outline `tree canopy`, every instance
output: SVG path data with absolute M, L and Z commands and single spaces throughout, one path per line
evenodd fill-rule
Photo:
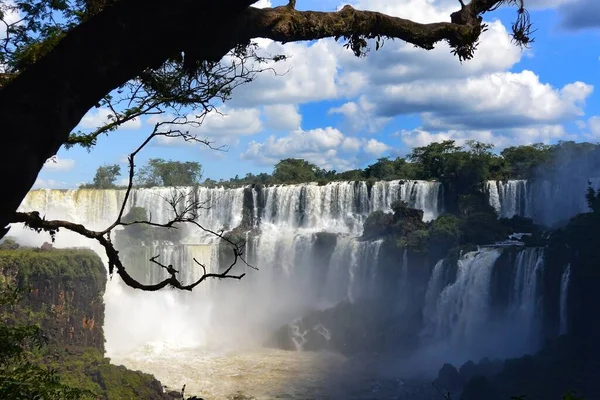
M 192 186 L 198 184 L 202 175 L 202 166 L 197 162 L 188 161 L 184 162 L 170 160 L 166 161 L 160 158 L 153 158 L 148 161 L 148 164 L 141 169 L 137 176 L 137 180 L 136 185 L 148 187 L 157 186 Z
M 120 171 L 121 169 L 119 165 L 115 164 L 113 165 L 105 165 L 98 167 L 97 171 L 93 179 L 93 183 L 83 185 L 83 187 L 87 188 L 108 189 L 116 187 L 115 182 L 117 177 L 121 175 Z
M 6 27 L 7 36 L 0 39 L 0 63 L 3 67 L 0 94 L 0 125 L 5 133 L 3 149 L 7 149 L 0 159 L 0 168 L 5 171 L 11 191 L 0 199 L 0 225 L 5 226 L 35 180 L 44 163 L 64 145 L 93 145 L 97 137 L 140 115 L 188 106 L 210 111 L 213 99 L 226 100 L 236 85 L 248 81 L 257 70 L 244 64 L 250 55 L 254 61 L 261 61 L 253 50 L 252 38 L 267 38 L 282 42 L 313 40 L 329 37 L 344 40 L 348 48 L 358 56 L 365 55 L 372 39 L 377 50 L 385 39 L 400 39 L 428 51 L 441 41 L 448 42 L 453 53 L 462 61 L 473 58 L 480 35 L 486 28 L 482 15 L 504 4 L 515 5 L 519 8 L 512 35 L 516 43 L 526 45 L 531 42 L 529 19 L 522 0 L 473 0 L 450 15 L 450 21 L 424 24 L 371 11 L 357 10 L 348 5 L 335 12 L 299 11 L 294 0 L 285 6 L 260 9 L 251 6 L 257 0 L 175 0 L 167 3 L 163 0 L 79 0 L 73 1 L 23 0 L 18 2 L 0 1 L 0 19 Z M 72 131 L 90 108 L 103 105 L 111 107 L 113 120 L 90 135 Z M 227 54 L 229 63 L 221 62 Z M 147 21 L 162 21 L 152 25 Z M 120 99 L 113 96 L 125 93 Z

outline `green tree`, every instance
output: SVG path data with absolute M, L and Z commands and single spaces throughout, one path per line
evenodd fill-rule
M 98 167 L 92 183 L 83 186 L 100 189 L 105 189 L 114 188 L 117 177 L 121 175 L 120 169 L 121 169 L 119 165 L 115 164 L 113 165 L 106 165 Z
M 501 155 L 506 162 L 509 177 L 513 179 L 528 179 L 532 177 L 537 167 L 538 167 L 550 161 L 551 157 L 551 146 L 540 143 L 535 143 L 537 144 L 522 146 L 514 146 L 506 148 L 501 152 Z
M 395 178 L 395 171 L 396 173 L 394 162 L 387 157 L 383 157 L 378 159 L 376 163 L 369 165 L 365 170 L 365 177 L 381 180 L 387 180 Z
M 600 189 L 595 191 L 590 182 L 588 182 L 588 186 L 586 194 L 586 199 L 589 207 L 592 212 L 595 213 L 600 214 Z
M 0 96 L 0 125 L 5 133 L 3 147 L 7 152 L 0 159 L 0 169 L 7 172 L 5 184 L 12 189 L 0 199 L 0 226 L 6 226 L 47 160 L 66 144 L 93 145 L 100 134 L 110 132 L 123 123 L 146 113 L 167 109 L 177 112 L 187 105 L 209 110 L 212 98 L 227 99 L 236 83 L 229 80 L 231 73 L 214 73 L 224 55 L 233 52 L 243 53 L 251 46 L 253 37 L 262 37 L 284 42 L 314 40 L 326 37 L 342 38 L 357 57 L 366 54 L 370 38 L 378 49 L 384 39 L 396 38 L 428 50 L 441 41 L 447 42 L 451 50 L 461 61 L 472 58 L 485 25 L 481 15 L 506 3 L 520 7 L 514 29 L 514 40 L 523 45 L 530 43 L 528 17 L 521 2 L 514 0 L 473 0 L 452 13 L 449 23 L 423 24 L 346 6 L 337 12 L 316 12 L 295 10 L 296 0 L 290 0 L 288 6 L 259 9 L 251 7 L 257 0 L 222 0 L 217 2 L 178 0 L 174 3 L 163 0 L 80 0 L 70 1 L 24 0 L 17 2 L 1 1 L 0 19 L 9 34 L 0 39 L 0 64 L 9 66 L 2 73 Z M 112 120 L 91 134 L 70 133 L 91 107 L 108 103 L 126 105 L 114 112 Z M 12 23 L 8 17 L 12 10 L 21 14 L 18 23 Z M 148 25 L 147 21 L 162 21 Z
M 272 176 L 275 181 L 279 183 L 296 183 L 316 181 L 317 179 L 317 173 L 321 171 L 316 165 L 302 159 L 289 158 L 279 161 L 275 166 Z
M 157 186 L 167 186 L 171 187 L 180 186 L 193 186 L 199 184 L 202 174 L 202 166 L 197 162 L 183 162 L 170 160 L 166 161 L 159 158 L 154 158 L 149 160 L 147 165 L 142 168 L 138 174 L 136 184 L 140 186 L 148 187 Z
M 441 142 L 435 142 L 426 146 L 414 148 L 408 157 L 410 160 L 419 165 L 415 168 L 417 171 L 417 177 L 420 179 L 443 179 L 449 171 L 447 171 L 447 166 L 449 155 L 461 150 L 461 147 L 456 145 L 454 140 L 448 140 Z

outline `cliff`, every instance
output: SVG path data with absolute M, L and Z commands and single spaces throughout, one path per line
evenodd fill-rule
M 54 249 L 44 245 L 44 249 L 26 248 L 0 250 L 0 280 L 4 287 L 18 288 L 24 291 L 21 301 L 2 310 L 5 324 L 38 324 L 48 339 L 48 345 L 32 356 L 38 362 L 56 370 L 65 384 L 92 391 L 97 398 L 110 400 L 149 399 L 170 399 L 171 397 L 163 393 L 162 386 L 153 376 L 110 364 L 110 360 L 104 357 L 104 304 L 102 298 L 107 281 L 106 271 L 100 259 L 93 251 L 85 249 Z

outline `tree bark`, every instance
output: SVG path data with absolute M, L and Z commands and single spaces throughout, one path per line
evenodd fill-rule
M 46 160 L 57 152 L 84 115 L 108 93 L 138 75 L 146 68 L 159 67 L 169 56 L 188 50 L 201 60 L 218 60 L 237 44 L 243 44 L 254 38 L 261 37 L 283 42 L 313 40 L 321 38 L 360 35 L 371 37 L 378 35 L 400 39 L 428 50 L 443 39 L 455 43 L 467 43 L 477 39 L 481 30 L 480 14 L 500 4 L 504 0 L 474 0 L 451 16 L 452 22 L 422 24 L 369 11 L 359 11 L 347 6 L 338 12 L 296 11 L 292 5 L 262 10 L 249 6 L 257 0 L 122 0 L 100 12 L 68 33 L 51 52 L 0 89 L 0 135 L 2 139 L 0 165 L 4 178 L 0 200 L 0 228 L 5 226 L 35 181 Z

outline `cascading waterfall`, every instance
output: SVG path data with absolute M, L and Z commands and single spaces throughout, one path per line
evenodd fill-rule
M 497 357 L 524 354 L 535 350 L 540 346 L 541 320 L 543 313 L 539 283 L 544 267 L 544 251 L 540 248 L 526 248 L 518 251 L 515 262 L 511 266 L 510 291 L 507 309 L 500 312 L 493 307 L 492 299 L 493 286 L 499 284 L 493 278 L 498 259 L 506 249 L 486 247 L 476 251 L 464 254 L 457 262 L 456 279 L 449 283 L 444 260 L 438 261 L 434 267 L 426 291 L 423 309 L 423 319 L 424 323 L 421 337 L 424 343 L 428 344 L 433 353 L 443 353 L 447 358 L 462 362 L 472 359 L 477 360 L 484 356 Z
M 177 208 L 179 212 L 192 204 L 202 206 L 194 211 L 203 227 L 212 231 L 230 230 L 239 226 L 249 231 L 253 226 L 255 231 L 246 233 L 247 243 L 245 255 L 250 264 L 258 267 L 261 271 L 249 273 L 238 285 L 219 285 L 219 290 L 210 289 L 219 282 L 207 282 L 191 296 L 186 296 L 185 301 L 208 305 L 228 304 L 228 310 L 221 310 L 210 324 L 213 331 L 230 323 L 227 319 L 239 322 L 240 330 L 250 330 L 252 326 L 267 330 L 302 314 L 306 309 L 335 304 L 340 301 L 354 301 L 377 294 L 377 260 L 382 241 L 367 242 L 356 239 L 362 234 L 362 225 L 369 213 L 378 210 L 390 212 L 393 201 L 401 200 L 424 211 L 424 220 L 433 219 L 443 211 L 443 196 L 441 183 L 424 181 L 334 182 L 324 185 L 314 183 L 257 187 L 250 186 L 234 189 L 197 187 L 133 189 L 125 208 L 125 214 L 134 206 L 145 208 L 153 222 L 166 223 L 174 214 L 171 203 L 178 198 Z M 187 226 L 181 231 L 183 236 L 173 243 L 161 242 L 131 250 L 126 261 L 131 274 L 145 283 L 154 283 L 165 278 L 168 272 L 147 260 L 160 253 L 159 260 L 166 265 L 171 264 L 180 271 L 179 278 L 188 284 L 202 275 L 202 267 L 194 262 L 194 258 L 212 272 L 218 271 L 221 260 L 218 242 L 214 236 L 193 226 Z M 104 228 L 116 218 L 125 195 L 125 190 L 79 190 L 35 190 L 30 192 L 21 205 L 23 211 L 37 210 L 51 218 L 59 218 L 87 224 L 94 228 Z M 253 298 L 252 305 L 248 304 L 247 298 Z M 282 300 L 274 305 L 273 298 Z
M 531 207 L 531 195 L 527 180 L 510 180 L 505 182 L 499 181 L 488 181 L 486 184 L 486 190 L 488 194 L 490 204 L 496 211 L 501 218 L 510 218 L 516 215 L 524 217 L 531 217 L 532 208 Z
M 560 289 L 560 311 L 559 330 L 559 334 L 563 335 L 568 333 L 568 319 L 567 308 L 569 284 L 571 269 L 571 265 L 567 264 L 561 278 Z
M 485 189 L 489 203 L 496 211 L 499 217 L 506 218 L 517 216 L 531 218 L 536 222 L 548 226 L 552 226 L 562 223 L 575 215 L 589 210 L 585 197 L 588 182 L 596 189 L 600 189 L 600 178 L 596 177 L 585 178 L 581 177 L 575 179 L 571 177 L 567 180 L 552 181 L 548 180 L 536 180 L 530 181 L 524 180 L 490 181 L 486 182 Z
M 509 301 L 509 323 L 514 324 L 515 334 L 523 339 L 523 351 L 538 348 L 539 342 L 541 325 L 542 305 L 542 301 L 539 287 L 544 266 L 544 250 L 541 248 L 526 248 L 518 253 L 515 264 L 515 271 L 513 281 L 513 289 Z
M 480 251 L 467 253 L 459 260 L 456 280 L 444 288 L 437 298 L 434 317 L 430 319 L 432 326 L 426 327 L 432 334 L 434 342 L 447 342 L 450 346 L 470 352 L 474 351 L 473 345 L 480 341 L 485 333 L 490 312 L 490 290 L 492 274 L 494 265 L 501 253 L 499 249 L 484 249 Z M 441 286 L 440 282 L 433 282 L 432 286 Z M 439 281 L 442 275 L 438 273 L 435 278 Z

